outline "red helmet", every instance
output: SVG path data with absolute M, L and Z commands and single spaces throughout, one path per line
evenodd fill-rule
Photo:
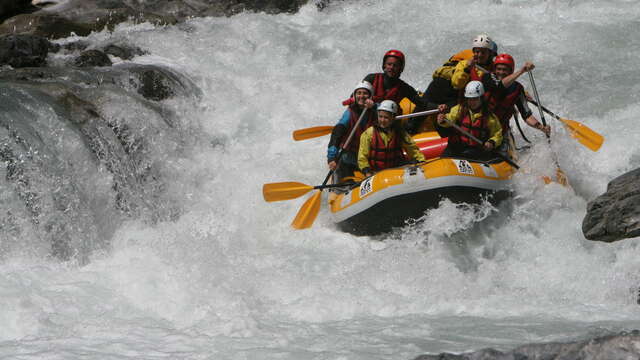
M 495 67 L 497 64 L 501 64 L 508 65 L 511 69 L 513 72 L 515 68 L 515 62 L 512 56 L 508 55 L 510 54 L 503 53 L 496 56 L 494 60 L 494 65 Z
M 384 64 L 388 56 L 389 57 L 395 57 L 399 59 L 401 63 L 400 66 L 400 72 L 402 72 L 404 68 L 405 62 L 405 57 L 403 53 L 401 51 L 397 50 L 390 50 L 385 53 L 383 60 L 382 67 L 384 71 Z

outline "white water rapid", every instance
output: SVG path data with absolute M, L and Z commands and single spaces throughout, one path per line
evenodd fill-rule
M 185 131 L 164 137 L 142 126 L 139 131 L 154 140 L 162 186 L 169 195 L 155 206 L 176 208 L 175 215 L 154 222 L 147 217 L 114 218 L 115 209 L 92 215 L 103 223 L 93 233 L 99 240 L 85 263 L 63 262 L 46 256 L 37 234 L 26 232 L 4 244 L 0 264 L 0 357 L 28 359 L 412 359 L 421 354 L 487 348 L 509 349 L 523 343 L 577 339 L 609 332 L 640 328 L 640 306 L 635 302 L 640 279 L 640 247 L 636 239 L 609 244 L 586 241 L 580 229 L 588 201 L 603 192 L 611 178 L 640 166 L 638 112 L 640 108 L 640 8 L 636 1 L 550 1 L 482 0 L 475 1 L 374 0 L 334 2 L 321 13 L 309 4 L 293 15 L 240 14 L 230 18 L 199 18 L 171 27 L 122 24 L 113 32 L 94 33 L 85 39 L 94 45 L 120 38 L 149 52 L 132 60 L 136 63 L 165 65 L 187 76 L 201 91 L 201 97 L 166 100 Z M 456 205 L 446 201 L 415 224 L 381 238 L 356 237 L 336 230 L 324 206 L 312 230 L 294 231 L 288 226 L 306 198 L 265 204 L 261 184 L 283 180 L 318 185 L 326 175 L 326 137 L 294 143 L 291 130 L 335 123 L 343 111 L 340 103 L 364 74 L 379 71 L 382 53 L 394 47 L 405 52 L 408 61 L 402 78 L 421 91 L 427 87 L 432 71 L 483 31 L 487 33 L 521 65 L 526 59 L 536 63 L 536 83 L 544 105 L 558 114 L 582 122 L 607 138 L 599 152 L 592 152 L 579 144 L 552 117 L 546 117 L 553 127 L 551 150 L 540 132 L 524 128 L 537 145 L 519 160 L 524 170 L 515 176 L 516 198 L 501 207 Z M 88 187 L 95 185 L 100 204 L 113 207 L 109 171 L 83 178 Z M 113 102 L 101 104 L 103 114 L 144 118 L 146 111 L 113 97 Z M 554 174 L 553 153 L 574 188 L 543 184 L 539 176 Z M 526 75 L 519 81 L 530 89 Z

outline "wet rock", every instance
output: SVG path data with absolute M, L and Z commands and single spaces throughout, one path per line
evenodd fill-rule
M 125 45 L 119 45 L 111 44 L 106 46 L 103 50 L 105 53 L 120 58 L 124 60 L 129 60 L 136 56 L 143 55 L 147 53 L 141 49 L 137 47 Z
M 503 352 L 492 349 L 485 349 L 470 353 L 458 354 L 443 353 L 436 355 L 426 355 L 418 356 L 415 360 L 524 360 L 552 359 L 573 360 L 623 360 L 640 358 L 640 331 L 636 330 L 629 333 L 624 332 L 616 334 L 580 341 L 564 343 L 549 343 L 525 345 L 508 352 Z
M 178 0 L 156 0 L 158 1 L 149 2 L 142 5 L 143 12 L 144 11 L 157 14 L 169 15 L 174 17 L 177 19 L 184 19 L 189 17 L 196 16 L 208 8 L 206 2 L 199 1 L 201 2 Z
M 81 36 L 86 36 L 91 32 L 91 28 L 84 24 L 73 22 L 60 16 L 53 14 L 21 14 L 8 19 L 0 25 L 0 35 L 7 34 L 27 34 L 41 36 L 50 39 L 54 39 L 67 37 L 74 33 Z
M 105 4 L 104 2 L 96 1 L 71 0 L 61 5 L 48 9 L 42 10 L 36 13 L 37 15 L 46 16 L 56 15 L 76 24 L 80 24 L 89 31 L 101 31 L 105 29 L 113 30 L 117 24 L 128 21 L 135 23 L 139 23 L 148 22 L 159 26 L 176 24 L 178 20 L 170 14 L 157 14 L 146 11 L 142 7 L 135 8 L 123 3 L 119 2 Z
M 290 13 L 294 13 L 298 11 L 302 5 L 306 4 L 308 2 L 305 0 L 254 0 L 252 1 L 246 1 L 246 5 L 248 9 L 256 11 L 262 11 L 273 14 L 284 12 Z
M 103 51 L 95 50 L 88 50 L 81 53 L 79 57 L 74 60 L 74 65 L 80 67 L 93 67 L 110 66 L 113 64 L 109 58 Z
M 310 0 L 174 0 L 140 1 L 135 2 L 124 0 L 66 0 L 68 1 L 52 3 L 50 7 L 46 2 L 38 2 L 41 9 L 31 14 L 24 14 L 25 9 L 9 11 L 11 5 L 7 5 L 5 15 L 21 14 L 8 18 L 0 27 L 0 34 L 24 33 L 38 35 L 51 39 L 67 37 L 73 33 L 82 36 L 86 36 L 92 31 L 113 30 L 115 25 L 127 21 L 138 23 L 148 22 L 157 25 L 172 25 L 191 17 L 210 16 L 231 16 L 244 11 L 265 12 L 271 14 L 297 12 L 301 6 L 306 4 Z M 0 0 L 0 17 L 2 16 L 3 4 L 24 5 L 29 0 Z M 330 0 L 312 0 L 320 10 L 326 7 Z M 32 12 L 36 8 L 29 5 Z
M 309 0 L 250 0 L 246 1 L 238 0 L 229 0 L 227 1 L 206 1 L 209 3 L 206 9 L 199 14 L 202 16 L 231 16 L 243 11 L 265 12 L 270 14 L 285 13 L 294 13 L 298 11 L 302 5 L 306 4 Z
M 81 40 L 77 41 L 76 41 L 63 45 L 62 48 L 69 51 L 79 51 L 84 50 L 89 46 L 89 42 Z
M 640 237 L 640 169 L 637 169 L 618 177 L 610 182 L 605 193 L 590 202 L 587 207 L 587 213 L 582 224 L 582 230 L 585 237 L 590 240 L 609 242 L 613 242 L 627 238 Z
M 321 11 L 328 7 L 331 1 L 332 0 L 316 0 L 315 3 L 316 6 L 319 11 Z
M 143 217 L 152 221 L 175 218 L 181 210 L 166 199 L 161 171 L 157 167 L 158 144 L 150 140 L 158 130 L 172 146 L 178 148 L 182 143 L 182 134 L 175 129 L 174 114 L 170 106 L 143 98 L 140 94 L 146 85 L 161 89 L 146 96 L 161 99 L 171 95 L 198 97 L 200 93 L 195 85 L 186 77 L 170 69 L 158 66 L 121 63 L 110 67 L 74 67 L 70 66 L 8 69 L 0 68 L 0 91 L 5 112 L 0 113 L 0 127 L 10 137 L 0 145 L 0 159 L 5 165 L 5 183 L 11 186 L 10 192 L 19 206 L 7 210 L 0 222 L 14 218 L 26 220 L 15 224 L 16 230 L 0 228 L 0 237 L 8 233 L 20 239 L 20 232 L 36 229 L 42 243 L 50 245 L 50 256 L 63 260 L 80 258 L 95 248 L 94 241 L 110 237 L 111 221 L 96 221 L 108 214 L 118 221 L 120 215 L 127 217 Z M 100 170 L 99 178 L 103 178 L 103 168 L 108 171 L 111 178 L 99 194 L 87 193 L 83 181 L 95 181 L 94 173 Z M 58 136 L 49 136 L 51 128 L 64 130 L 65 138 L 74 138 L 70 151 L 50 151 L 60 145 Z M 110 108 L 132 103 L 152 115 L 143 117 L 137 112 L 110 113 Z M 32 110 L 35 103 L 47 108 L 47 114 L 41 116 Z M 86 199 L 99 206 L 89 208 Z
M 31 0 L 0 0 L 0 22 L 6 19 L 15 15 L 36 10 L 36 8 L 31 5 Z
M 139 77 L 140 85 L 137 92 L 148 99 L 159 101 L 169 98 L 175 95 L 169 79 L 165 73 L 157 69 L 147 69 L 138 73 Z
M 31 35 L 6 35 L 0 37 L 0 65 L 9 65 L 15 68 L 26 67 L 37 67 L 46 65 L 46 59 L 51 43 L 42 37 Z
M 96 10 L 92 12 L 84 13 L 77 19 L 89 24 L 88 25 L 93 31 L 100 31 L 106 28 L 112 31 L 116 25 L 123 22 L 130 21 L 135 24 L 144 23 L 150 23 L 157 26 L 172 25 L 176 24 L 178 21 L 173 15 L 169 14 L 161 15 L 142 11 L 134 10 L 130 8 L 119 8 L 117 9 L 101 10 Z
M 70 83 L 83 88 L 97 88 L 105 86 L 112 86 L 139 94 L 149 100 L 160 101 L 176 95 L 185 96 L 200 96 L 200 90 L 186 78 L 165 67 L 153 65 L 143 65 L 128 63 L 123 63 L 108 67 L 62 67 L 40 68 L 25 68 L 0 71 L 0 81 L 18 81 L 22 83 L 32 83 L 35 87 L 46 88 L 48 93 L 57 92 L 54 88 L 48 88 L 49 84 L 66 84 Z

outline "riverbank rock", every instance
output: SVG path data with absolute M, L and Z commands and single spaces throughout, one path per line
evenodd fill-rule
M 0 0 L 0 22 L 6 19 L 15 15 L 33 11 L 38 9 L 31 5 L 31 0 Z
M 548 343 L 524 345 L 506 353 L 493 349 L 485 349 L 470 353 L 458 354 L 443 353 L 436 355 L 425 355 L 419 356 L 414 360 L 539 360 L 543 359 L 574 360 L 623 360 L 640 359 L 640 331 L 635 330 L 629 333 L 622 333 L 595 338 L 587 340 L 565 343 Z
M 113 30 L 115 25 L 127 21 L 138 23 L 148 22 L 157 25 L 172 25 L 192 17 L 215 16 L 231 16 L 244 11 L 265 12 L 269 14 L 288 13 L 295 13 L 304 5 L 312 1 L 320 11 L 329 5 L 330 0 L 166 0 L 135 2 L 124 0 L 72 0 L 60 1 L 56 0 L 36 2 L 40 9 L 31 5 L 29 0 L 0 0 L 0 21 L 5 21 L 0 26 L 0 34 L 29 34 L 42 36 L 51 39 L 65 38 L 73 34 L 86 37 L 91 31 Z
M 93 49 L 82 52 L 79 57 L 74 60 L 74 65 L 80 67 L 98 67 L 111 66 L 112 63 L 108 56 L 103 52 L 98 50 Z
M 43 87 L 53 83 L 68 86 L 74 85 L 83 88 L 96 88 L 114 86 L 118 88 L 137 93 L 148 100 L 161 101 L 177 95 L 185 97 L 199 95 L 199 89 L 185 77 L 166 67 L 154 65 L 126 64 L 120 64 L 110 67 L 68 67 L 26 68 L 7 71 L 0 71 L 0 81 L 17 81 Z
M 84 24 L 76 23 L 55 14 L 23 14 L 12 17 L 8 19 L 0 25 L 0 35 L 7 34 L 26 34 L 39 36 L 51 39 L 63 38 L 75 34 L 81 36 L 86 36 L 91 32 L 91 28 Z
M 26 67 L 37 67 L 46 65 L 46 59 L 51 43 L 42 37 L 31 35 L 6 35 L 0 37 L 0 65 L 9 65 L 15 68 Z
M 616 178 L 609 183 L 605 193 L 590 202 L 587 207 L 587 213 L 582 224 L 582 230 L 585 237 L 590 240 L 609 242 L 613 242 L 627 238 L 640 237 L 640 169 L 636 169 Z
M 138 47 L 121 44 L 115 45 L 117 44 L 110 44 L 105 46 L 103 50 L 106 54 L 112 55 L 121 59 L 126 60 L 131 60 L 135 56 L 143 55 L 147 53 Z

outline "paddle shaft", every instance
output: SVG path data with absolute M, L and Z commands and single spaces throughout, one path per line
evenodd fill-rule
M 451 122 L 450 121 L 450 125 L 453 127 L 458 131 L 476 142 L 482 146 L 483 142 L 459 126 Z M 493 152 L 498 155 L 509 164 L 517 169 L 521 168 L 512 160 L 506 155 L 499 151 L 494 149 Z
M 355 134 L 357 129 L 360 125 L 363 120 L 368 108 L 364 108 L 358 120 L 354 126 L 342 147 L 340 149 L 337 155 L 337 161 L 336 170 L 340 166 L 341 158 L 344 151 L 349 145 L 353 138 Z M 326 184 L 333 174 L 335 170 L 330 170 L 323 182 L 322 186 L 326 185 Z
M 537 101 L 531 100 L 527 100 L 531 103 L 535 105 L 539 108 L 541 119 L 542 122 L 545 127 L 546 125 L 546 121 L 542 112 L 543 111 L 554 117 L 559 120 L 561 119 L 560 117 L 552 112 L 548 109 L 541 105 L 538 104 L 540 104 L 539 97 L 533 76 L 531 71 L 528 71 L 528 72 L 536 100 Z M 489 72 L 487 70 L 480 66 L 476 64 L 475 66 L 477 67 L 481 70 L 485 72 Z
M 534 97 L 536 98 L 537 105 L 543 126 L 547 127 L 547 124 L 544 116 L 543 107 L 541 103 L 537 89 L 532 72 L 533 71 L 529 71 L 528 73 L 532 88 L 534 93 Z M 560 167 L 558 160 L 556 156 L 552 150 L 552 157 L 557 169 L 556 171 L 556 175 L 559 183 L 566 186 L 568 183 L 566 176 Z M 545 132 L 549 145 L 551 147 L 551 141 L 550 136 Z
M 420 112 L 397 116 L 396 119 L 400 119 L 411 118 L 426 115 L 430 115 L 438 113 L 440 111 L 437 109 L 432 109 L 434 110 L 429 110 Z
M 533 104 L 537 107 L 539 106 L 545 112 L 553 117 L 558 120 L 561 120 L 561 117 L 558 115 L 554 113 L 547 108 L 541 105 L 535 100 L 529 99 L 528 101 Z
M 337 156 L 338 162 L 336 169 L 340 164 L 341 156 L 344 150 L 347 148 L 355 134 L 357 129 L 360 125 L 368 108 L 365 108 L 361 114 L 360 117 L 348 137 L 344 144 L 341 148 Z M 401 119 L 415 117 L 425 115 L 429 115 L 438 113 L 439 111 L 438 109 L 429 110 L 410 114 L 397 116 L 396 119 Z M 326 183 L 332 174 L 331 171 L 327 176 L 323 185 Z
M 533 71 L 529 71 L 528 73 L 529 77 L 532 87 L 536 101 L 536 104 L 538 108 L 541 119 L 543 126 L 547 126 L 546 120 L 544 116 L 543 107 L 541 103 L 537 89 L 532 72 Z M 549 138 L 549 135 L 547 135 L 547 138 Z

